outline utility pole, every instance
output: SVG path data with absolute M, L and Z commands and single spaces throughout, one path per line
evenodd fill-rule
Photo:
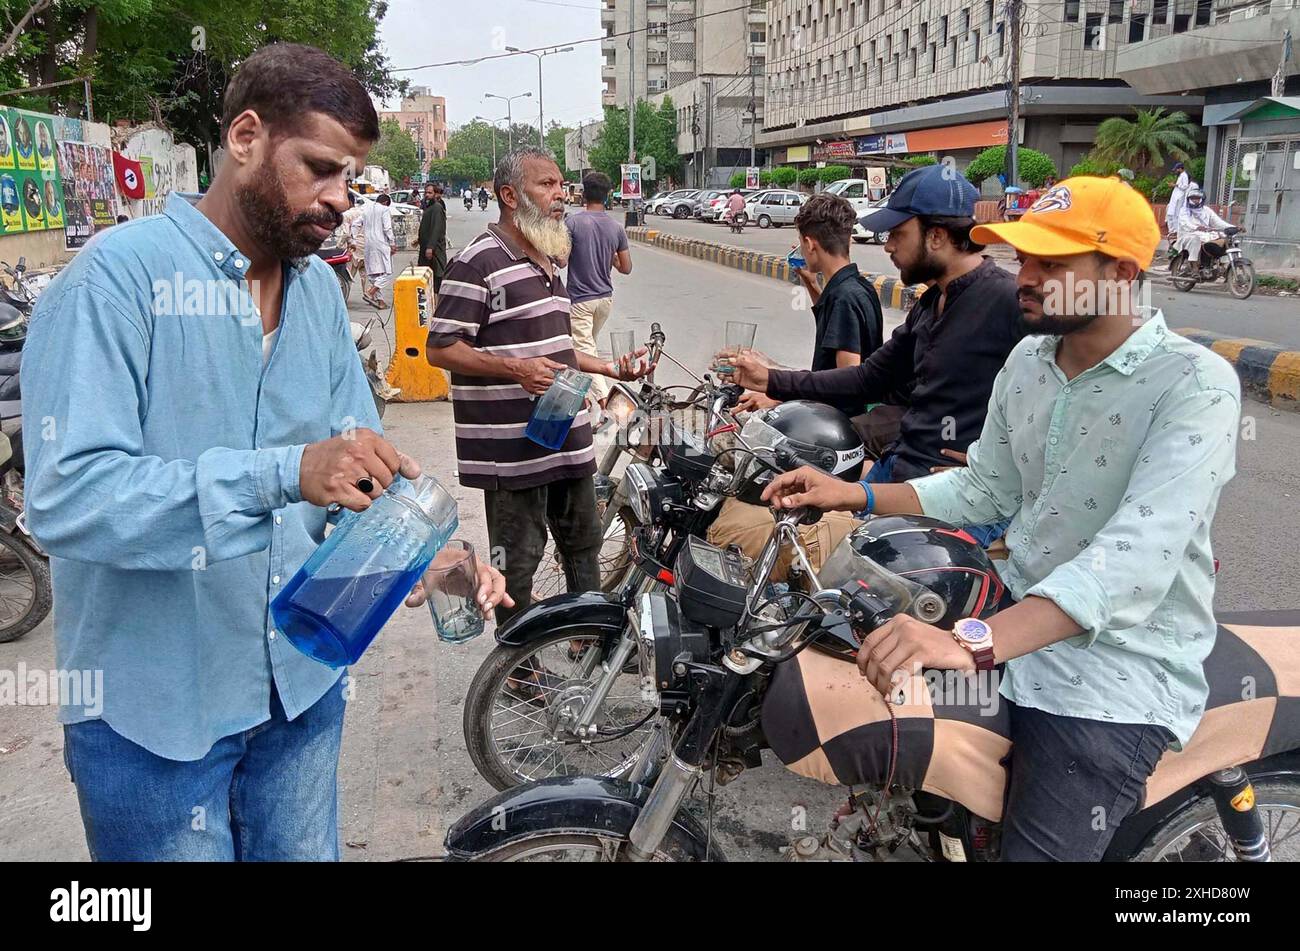
M 714 127 L 713 116 L 714 108 L 713 83 L 712 79 L 705 79 L 704 83 L 706 92 L 706 101 L 705 105 L 706 115 L 704 161 L 702 169 L 701 188 L 707 187 L 707 173 L 710 166 L 710 158 L 709 154 L 712 146 Z
M 628 164 L 636 164 L 635 135 L 635 107 L 636 103 L 635 88 L 635 54 L 636 48 L 635 39 L 637 27 L 636 22 L 636 0 L 629 0 L 629 37 L 628 41 L 629 55 L 628 124 Z M 626 205 L 625 226 L 636 226 L 640 223 L 636 198 Z M 624 195 L 625 203 L 628 199 Z
M 1009 12 L 1009 28 L 1011 32 L 1011 51 L 1010 74 L 1008 89 L 1009 99 L 1008 143 L 1006 152 L 1008 185 L 1016 185 L 1018 181 L 1018 134 L 1020 99 L 1021 59 L 1021 0 L 1008 0 Z
M 693 158 L 695 162 L 695 180 L 694 185 L 699 188 L 702 184 L 702 158 L 699 154 L 699 136 L 700 130 L 697 93 L 693 89 L 692 96 L 691 129 L 693 140 Z
M 754 167 L 756 163 L 756 128 L 757 124 L 756 111 L 756 82 L 754 74 L 754 65 L 752 55 L 750 61 L 751 83 L 751 95 L 749 103 L 751 130 L 751 141 L 749 167 Z

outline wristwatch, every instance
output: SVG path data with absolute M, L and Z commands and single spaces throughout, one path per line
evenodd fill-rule
M 955 641 L 971 654 L 975 661 L 976 669 L 981 671 L 994 669 L 995 665 L 991 626 L 979 618 L 967 617 L 956 621 L 952 633 Z

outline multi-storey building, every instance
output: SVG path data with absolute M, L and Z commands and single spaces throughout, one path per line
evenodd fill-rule
M 410 133 L 415 142 L 419 156 L 421 176 L 427 171 L 429 161 L 446 158 L 448 131 L 445 97 L 432 95 L 428 87 L 412 86 L 408 96 L 402 100 L 400 110 L 380 113 L 383 119 L 394 119 Z
M 604 94 L 604 105 L 626 106 L 631 99 L 646 99 L 704 75 L 746 75 L 756 66 L 761 70 L 766 52 L 766 20 L 763 0 L 754 0 L 748 8 L 736 0 L 604 0 L 600 19 L 606 35 L 602 41 Z M 628 31 L 639 31 L 631 38 Z
M 773 149 L 775 162 L 801 163 L 821 160 L 869 165 L 870 155 L 951 154 L 961 167 L 983 148 L 1007 142 L 1011 53 L 1007 0 L 768 0 L 765 120 L 757 141 Z M 1168 19 L 1171 0 L 1021 0 L 1021 144 L 1045 152 L 1064 173 L 1091 148 L 1098 122 L 1111 115 L 1131 114 L 1131 108 L 1164 105 L 1200 116 L 1201 98 L 1174 94 L 1143 95 L 1117 78 L 1116 61 L 1124 46 L 1144 39 L 1152 16 Z
M 1286 41 L 1300 42 L 1300 0 L 1174 0 L 1167 20 L 1150 25 L 1145 39 L 1120 49 L 1117 74 L 1139 91 L 1152 94 L 1191 92 L 1204 97 L 1202 121 L 1207 132 L 1205 180 L 1202 184 L 1210 202 L 1229 208 L 1229 214 L 1244 223 L 1248 255 L 1261 267 L 1300 268 L 1300 61 Z

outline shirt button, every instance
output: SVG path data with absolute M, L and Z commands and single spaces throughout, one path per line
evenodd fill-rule
M 273 629 L 271 629 L 268 634 L 268 640 L 273 641 L 276 637 L 276 631 Z
M 1052 437 L 1050 438 L 1050 442 L 1053 446 L 1054 445 L 1058 444 L 1058 438 L 1056 437 Z
M 278 524 L 277 525 L 282 523 L 282 517 L 278 515 L 276 516 L 275 517 L 275 524 Z
M 241 258 L 235 258 L 234 261 L 235 266 L 239 268 L 243 268 L 245 263 Z
M 1064 387 L 1063 391 L 1067 394 L 1071 393 L 1072 391 L 1072 387 L 1068 385 Z
M 219 262 L 223 260 L 225 256 L 223 252 L 218 251 L 214 253 L 214 259 Z
M 280 582 L 280 575 L 275 575 L 272 579 L 272 583 L 278 585 Z

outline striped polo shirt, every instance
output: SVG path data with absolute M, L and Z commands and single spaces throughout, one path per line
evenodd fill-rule
M 440 289 L 428 339 L 429 347 L 445 347 L 459 341 L 493 356 L 521 358 L 543 357 L 578 368 L 570 327 L 570 299 L 557 269 L 551 277 L 495 225 L 490 225 L 450 263 Z M 591 476 L 596 471 L 591 426 L 585 406 L 575 421 L 561 450 L 550 450 L 525 438 L 524 431 L 536 401 L 516 382 L 500 378 L 467 376 L 452 372 L 451 380 L 460 484 L 472 488 L 521 490 L 561 480 Z

